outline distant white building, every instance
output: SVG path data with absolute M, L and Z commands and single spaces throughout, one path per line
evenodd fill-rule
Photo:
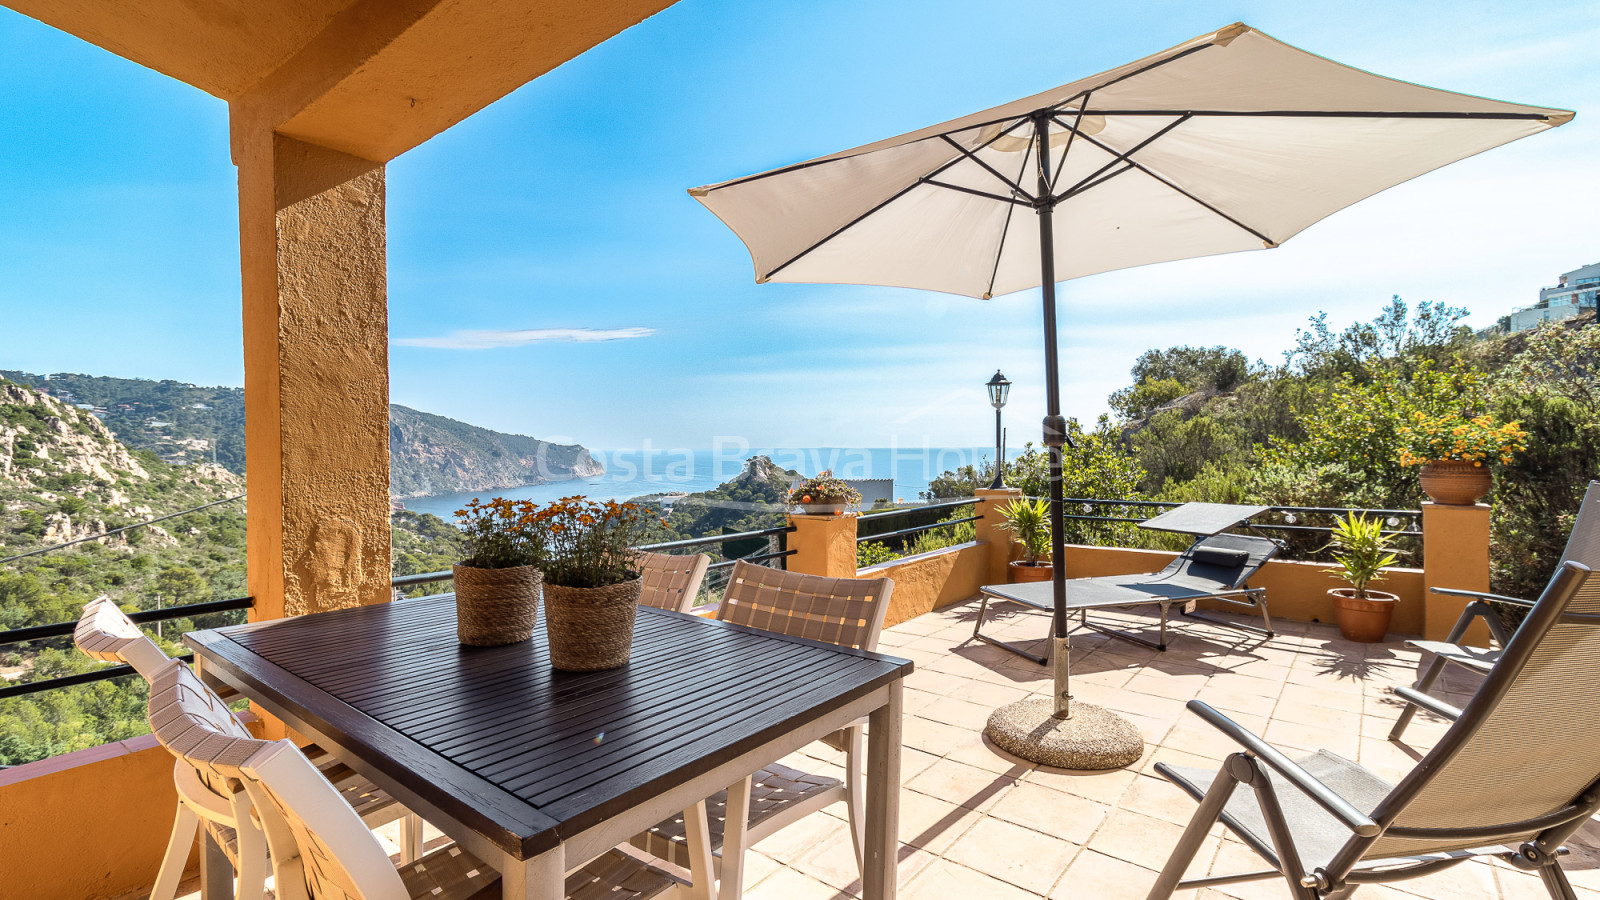
M 846 483 L 861 493 L 862 497 L 861 509 L 871 509 L 875 504 L 882 503 L 886 504 L 894 502 L 894 482 L 892 478 L 883 479 L 846 479 Z
M 870 510 L 876 503 L 894 503 L 894 482 L 892 478 L 882 479 L 841 479 L 846 484 L 863 495 L 859 507 L 863 510 Z M 792 477 L 789 484 L 791 490 L 803 481 L 804 477 Z
M 1528 330 L 1546 322 L 1558 321 L 1573 317 L 1583 311 L 1596 309 L 1600 294 L 1600 262 L 1562 274 L 1557 285 L 1541 289 L 1538 304 L 1515 311 L 1502 320 L 1505 332 L 1512 333 Z

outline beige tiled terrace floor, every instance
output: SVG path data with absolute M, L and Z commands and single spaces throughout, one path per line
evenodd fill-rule
M 1002 900 L 1037 897 L 1113 900 L 1143 897 L 1194 809 L 1193 801 L 1152 771 L 1157 761 L 1214 768 L 1235 746 L 1184 709 L 1186 701 L 1201 698 L 1292 755 L 1325 748 L 1355 760 L 1393 781 L 1444 733 L 1444 722 L 1419 715 L 1399 745 L 1385 740 L 1398 709 L 1387 688 L 1415 680 L 1419 654 L 1398 643 L 1367 645 L 1344 642 L 1332 626 L 1279 623 L 1279 637 L 1263 639 L 1179 618 L 1166 654 L 1084 631 L 1073 637 L 1072 687 L 1075 698 L 1119 711 L 1138 726 L 1148 743 L 1143 760 L 1127 769 L 1095 774 L 1072 773 L 1025 763 L 985 743 L 981 730 L 993 706 L 1050 690 L 1046 668 L 970 639 L 976 604 L 966 602 L 888 629 L 879 649 L 915 660 L 918 670 L 907 680 L 902 771 L 900 896 L 907 899 Z M 854 897 L 861 890 L 841 805 L 768 838 L 749 857 L 746 896 L 758 900 Z M 1358 890 L 1364 898 L 1546 898 L 1537 878 L 1500 864 L 1474 861 L 1427 878 Z M 1574 844 L 1565 866 L 1581 897 L 1600 898 L 1600 827 L 1592 825 Z M 1260 858 L 1217 829 L 1190 874 L 1260 871 Z M 1046 617 L 1013 612 L 985 630 L 1004 639 L 1033 640 L 1046 634 Z M 1197 893 L 1210 900 L 1288 897 L 1282 881 L 1239 884 Z M 840 755 L 816 744 L 817 752 L 787 760 L 798 767 L 836 773 Z M 1456 671 L 1444 683 L 1459 704 L 1475 684 Z M 1154 622 L 1137 616 L 1100 615 L 1147 627 Z
M 1235 747 L 1183 708 L 1187 700 L 1202 699 L 1293 755 L 1324 748 L 1356 760 L 1392 781 L 1403 775 L 1444 730 L 1444 722 L 1420 714 L 1399 745 L 1385 740 L 1398 709 L 1387 688 L 1414 681 L 1420 655 L 1398 643 L 1363 645 L 1342 641 L 1332 626 L 1279 622 L 1280 636 L 1269 640 L 1179 619 L 1169 651 L 1163 654 L 1085 631 L 1073 637 L 1073 691 L 1076 698 L 1118 711 L 1137 725 L 1148 742 L 1143 760 L 1127 769 L 1089 775 L 1033 766 L 991 747 L 980 734 L 994 706 L 1051 689 L 1045 668 L 970 639 L 976 604 L 966 602 L 887 630 L 879 649 L 917 662 L 906 692 L 900 816 L 900 896 L 909 900 L 1007 900 L 1036 897 L 1112 900 L 1143 897 L 1195 807 L 1187 796 L 1152 772 L 1156 761 L 1211 767 Z M 781 831 L 756 847 L 747 861 L 746 896 L 755 900 L 809 900 L 858 896 L 860 888 L 842 805 Z M 1546 898 L 1536 878 L 1499 863 L 1470 862 L 1428 878 L 1360 889 L 1355 896 L 1369 899 Z M 1572 844 L 1565 866 L 1581 897 L 1600 900 L 1600 827 L 1592 824 Z M 1259 858 L 1217 829 L 1190 874 L 1259 871 Z M 987 632 L 1007 640 L 1043 640 L 1046 617 L 1002 611 Z M 1282 882 L 1257 882 L 1178 896 L 1214 900 L 1288 897 Z M 842 756 L 819 744 L 785 762 L 820 774 L 838 774 Z M 1455 703 L 1463 703 L 1474 682 L 1456 669 L 1443 683 Z M 1095 619 L 1149 628 L 1154 620 L 1104 613 Z M 443 840 L 430 827 L 430 846 Z M 381 832 L 393 843 L 395 825 Z

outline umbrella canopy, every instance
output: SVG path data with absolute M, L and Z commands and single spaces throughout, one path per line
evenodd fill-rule
M 1572 112 L 1506 103 L 1396 81 L 1325 60 L 1238 23 L 1139 61 L 1021 100 L 886 141 L 689 192 L 738 234 L 752 254 L 757 280 L 902 286 L 987 298 L 1032 287 L 1043 287 L 1046 401 L 1043 442 L 1049 450 L 1055 688 L 1051 717 L 1070 719 L 1061 451 L 1068 429 L 1061 413 L 1054 283 L 1060 280 L 1158 262 L 1276 246 L 1327 215 L 1419 174 L 1570 120 Z M 1011 750 L 1034 745 L 1034 761 L 1066 766 L 1080 759 L 1104 760 L 1104 729 L 1093 718 L 1084 731 L 1040 729 L 1033 701 L 1020 701 L 990 726 L 1015 730 Z M 1116 759 L 1138 759 L 1140 743 L 1132 727 L 1119 728 Z
M 1318 220 L 1370 195 L 1444 165 L 1566 122 L 1574 114 L 1437 90 L 1375 75 L 1300 50 L 1238 23 L 1147 58 L 1023 99 L 881 142 L 689 192 L 742 238 L 753 257 L 757 282 L 852 283 L 916 288 L 987 298 L 1041 285 L 1041 244 L 1031 213 L 1039 202 L 1033 113 L 1048 111 L 1056 279 L 1061 280 L 1152 263 L 1277 246 Z

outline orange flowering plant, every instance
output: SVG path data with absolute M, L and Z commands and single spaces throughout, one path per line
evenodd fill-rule
M 1488 415 L 1472 417 L 1453 412 L 1437 416 L 1428 416 L 1421 412 L 1415 412 L 1412 423 L 1398 429 L 1403 442 L 1399 460 L 1402 465 L 1417 466 L 1439 461 L 1468 461 L 1479 467 L 1490 461 L 1509 465 L 1515 453 L 1525 451 L 1527 434 L 1516 421 L 1499 425 Z
M 836 478 L 830 470 L 824 470 L 814 477 L 804 480 L 789 492 L 789 502 L 793 504 L 836 504 L 857 505 L 863 500 L 861 494 L 842 479 Z
M 494 498 L 486 503 L 475 498 L 455 513 L 464 536 L 465 554 L 461 564 L 468 567 L 496 569 L 541 564 L 543 524 L 538 518 L 538 506 L 531 501 Z
M 556 501 L 536 513 L 535 517 L 543 533 L 542 565 L 545 582 L 570 587 L 601 587 L 620 583 L 638 575 L 634 548 L 653 539 L 663 522 L 644 508 L 632 502 L 594 501 L 574 495 Z

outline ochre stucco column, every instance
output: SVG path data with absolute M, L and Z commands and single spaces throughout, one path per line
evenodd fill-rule
M 1447 505 L 1424 502 L 1422 506 L 1425 604 L 1424 637 L 1430 640 L 1444 640 L 1469 601 L 1464 598 L 1433 594 L 1431 588 L 1441 587 L 1488 592 L 1490 571 L 1489 553 L 1491 508 L 1483 503 L 1470 506 Z M 1464 640 L 1478 646 L 1488 646 L 1489 632 L 1482 622 L 1474 622 Z
M 840 578 L 854 578 L 857 571 L 856 541 L 857 535 L 857 520 L 853 514 L 834 516 L 789 515 L 788 521 L 797 530 L 788 536 L 788 546 L 795 551 L 794 555 L 786 558 L 786 569 L 794 572 Z
M 983 584 L 987 585 L 1008 583 L 1008 566 L 1014 552 L 1015 542 L 1012 535 L 1001 528 L 1005 521 L 998 509 L 1023 496 L 1021 488 L 1005 488 L 1000 490 L 980 489 L 973 491 L 976 498 L 974 513 L 983 517 L 975 523 L 975 540 L 987 544 L 988 552 Z
M 236 161 L 239 170 L 247 452 L 249 588 L 256 601 L 250 616 L 255 621 L 389 600 L 390 565 L 385 176 L 384 165 L 264 131 L 235 135 Z

